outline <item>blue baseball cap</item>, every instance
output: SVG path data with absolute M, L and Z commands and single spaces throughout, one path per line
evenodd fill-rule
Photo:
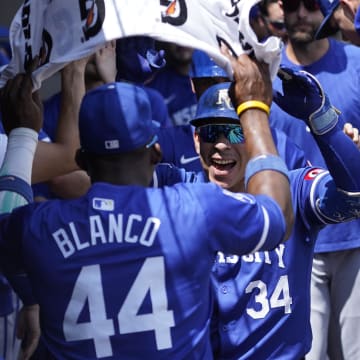
M 338 28 L 331 25 L 330 22 L 331 17 L 338 6 L 339 6 L 340 2 L 339 0 L 317 0 L 318 5 L 319 4 L 321 12 L 325 16 L 315 35 L 315 39 L 320 39 L 325 38 L 334 34 L 338 31 Z
M 80 143 L 81 149 L 87 152 L 97 154 L 114 154 L 132 151 L 145 146 L 150 147 L 157 141 L 156 128 L 153 122 L 150 102 L 146 93 L 142 88 L 129 83 L 119 82 L 114 82 L 99 87 L 87 92 L 82 100 L 79 117 L 79 127 Z
M 223 82 L 209 87 L 201 96 L 198 102 L 197 109 L 194 119 L 189 122 L 196 127 L 209 124 L 234 124 L 239 125 L 239 118 L 234 108 L 228 93 L 230 82 Z
M 166 65 L 165 54 L 165 50 L 156 50 L 156 43 L 153 38 L 146 36 L 129 36 L 131 37 L 119 38 L 116 42 L 116 61 L 117 73 L 116 78 L 118 81 L 125 80 L 137 83 L 143 83 L 156 73 L 160 69 Z
M 214 77 L 224 77 L 228 78 L 228 74 L 223 68 L 218 65 L 203 51 L 195 49 L 193 53 L 192 58 L 192 62 L 190 71 L 189 75 L 193 78 Z

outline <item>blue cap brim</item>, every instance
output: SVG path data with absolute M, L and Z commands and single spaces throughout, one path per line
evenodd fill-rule
M 331 17 L 336 9 L 339 5 L 339 3 L 335 2 L 334 2 L 332 6 L 333 7 L 329 9 L 329 13 L 325 16 L 322 22 L 315 35 L 315 39 L 317 40 L 325 38 L 334 35 L 339 29 L 339 28 L 331 26 L 330 21 Z
M 204 113 L 201 118 L 197 118 L 190 121 L 190 124 L 195 127 L 197 127 L 210 124 L 233 124 L 238 125 L 240 124 L 239 119 L 238 117 L 234 117 L 233 114 L 230 116 L 226 117 L 224 116 L 224 112 L 222 110 L 221 115 L 222 116 L 216 116 L 215 112 Z

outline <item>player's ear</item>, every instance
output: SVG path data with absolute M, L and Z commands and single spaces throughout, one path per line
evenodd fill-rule
M 194 144 L 195 148 L 197 154 L 200 155 L 200 145 L 199 134 L 195 131 L 194 130 L 193 136 L 194 140 Z
M 152 163 L 156 165 L 161 162 L 163 156 L 161 148 L 159 143 L 155 143 L 151 148 L 151 159 Z
M 75 160 L 77 164 L 82 170 L 87 171 L 88 167 L 87 164 L 86 155 L 82 149 L 78 149 L 76 152 L 75 156 Z

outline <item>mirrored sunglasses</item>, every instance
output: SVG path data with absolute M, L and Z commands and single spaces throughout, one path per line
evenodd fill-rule
M 292 12 L 296 11 L 299 8 L 300 2 L 303 2 L 304 6 L 307 10 L 312 12 L 320 9 L 320 8 L 316 0 L 284 0 L 283 3 L 283 8 L 285 12 Z
M 222 133 L 226 137 L 230 144 L 241 144 L 245 142 L 243 130 L 240 125 L 231 124 L 227 125 L 223 125 L 213 124 L 209 125 L 202 126 L 196 129 L 197 134 L 198 134 L 202 141 L 209 143 L 215 143 Z

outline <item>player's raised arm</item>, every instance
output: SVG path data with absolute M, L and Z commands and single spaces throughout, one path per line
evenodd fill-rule
M 264 194 L 273 198 L 278 204 L 282 210 L 287 225 L 286 238 L 290 235 L 293 222 L 293 215 L 289 181 L 287 174 L 287 166 L 279 156 L 272 137 L 269 125 L 268 117 L 272 100 L 272 86 L 269 72 L 268 65 L 251 58 L 245 54 L 241 55 L 236 59 L 229 54 L 226 49 L 222 49 L 223 53 L 228 57 L 232 64 L 234 75 L 234 81 L 229 90 L 229 94 L 239 117 L 240 123 L 244 132 L 244 136 L 246 140 L 245 144 L 249 157 L 249 161 L 246 168 L 245 179 L 246 190 L 250 193 L 255 194 Z
M 61 97 L 61 107 L 57 127 L 55 141 L 50 143 L 42 141 L 39 142 L 35 156 L 32 178 L 32 183 L 37 183 L 49 180 L 57 176 L 67 174 L 78 169 L 74 159 L 76 151 L 79 146 L 78 119 L 79 110 L 81 101 L 85 93 L 84 71 L 89 58 L 85 58 L 69 63 L 61 72 L 61 84 L 62 88 Z
M 32 93 L 32 84 L 31 75 L 32 67 L 36 65 L 36 59 L 27 73 L 17 75 L 12 79 L 8 80 L 1 92 L 1 108 L 4 128 L 8 135 L 8 142 L 3 164 L 0 169 L 0 213 L 9 213 L 15 208 L 32 201 L 31 177 L 33 160 L 38 141 L 38 133 L 42 126 L 42 106 L 37 93 Z M 34 299 L 31 286 L 26 276 L 16 274 L 8 278 L 13 288 L 19 295 L 24 305 L 21 311 L 17 336 L 22 341 L 20 359 L 25 360 L 29 359 L 35 350 L 40 339 L 39 312 L 39 307 Z

